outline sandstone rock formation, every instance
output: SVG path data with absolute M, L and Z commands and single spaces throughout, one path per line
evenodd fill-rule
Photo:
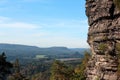
M 89 28 L 88 38 L 88 42 L 91 48 L 92 53 L 92 57 L 88 63 L 88 65 L 86 69 L 86 80 L 120 80 L 118 74 L 117 75 L 118 69 L 118 56 L 120 52 L 120 12 L 114 3 L 113 0 L 86 0 L 86 15 L 88 16 Z

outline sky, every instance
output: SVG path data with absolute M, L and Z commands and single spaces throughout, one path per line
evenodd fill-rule
M 20 44 L 37 46 L 40 47 L 46 47 L 59 46 L 63 46 L 71 48 L 88 48 L 87 37 L 88 27 L 87 18 L 85 14 L 85 0 L 0 0 L 0 43 Z

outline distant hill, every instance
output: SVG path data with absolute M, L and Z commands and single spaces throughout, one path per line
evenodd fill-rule
M 71 50 L 76 51 L 81 53 L 82 52 L 83 54 L 84 51 L 88 51 L 89 53 L 90 49 L 88 48 L 70 48 Z
M 85 48 L 74 48 L 60 47 L 54 47 L 44 48 L 40 48 L 36 46 L 21 45 L 17 44 L 0 44 L 0 53 L 5 52 L 7 56 L 12 58 L 15 57 L 20 58 L 27 57 L 32 58 L 36 56 L 37 55 L 42 54 L 40 55 L 45 55 L 53 57 L 58 57 L 56 56 L 60 57 L 64 57 L 62 56 L 67 57 L 69 56 L 67 55 L 72 56 L 72 55 L 76 56 L 74 55 L 79 56 L 83 56 L 83 52 L 86 50 L 89 50 Z

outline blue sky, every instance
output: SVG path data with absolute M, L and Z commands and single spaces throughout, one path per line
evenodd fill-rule
M 87 48 L 89 47 L 86 41 L 87 40 L 87 36 L 88 28 L 87 18 L 85 14 L 85 0 L 0 0 L 0 43 L 6 43 L 32 45 L 38 46 L 41 47 L 62 46 L 63 46 L 75 48 Z

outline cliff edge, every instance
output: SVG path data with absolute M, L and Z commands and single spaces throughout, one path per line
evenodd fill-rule
M 86 0 L 86 14 L 88 18 L 88 22 L 90 27 L 89 26 L 88 38 L 88 42 L 91 48 L 92 54 L 92 58 L 89 60 L 88 65 L 86 69 L 86 80 L 120 80 L 119 76 L 118 75 L 119 56 L 120 54 L 120 12 L 114 3 L 113 0 Z

